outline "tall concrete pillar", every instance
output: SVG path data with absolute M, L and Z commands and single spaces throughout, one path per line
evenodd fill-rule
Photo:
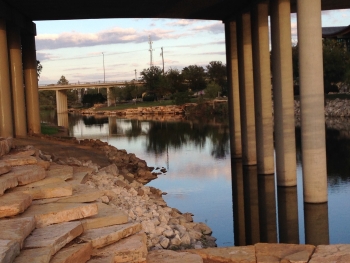
M 252 9 L 252 32 L 253 54 L 254 87 L 255 114 L 256 132 L 257 165 L 259 174 L 274 174 L 274 156 L 273 133 L 272 99 L 271 86 L 270 56 L 269 45 L 269 28 L 268 23 L 269 1 L 265 1 L 255 5 Z
M 274 110 L 275 143 L 277 183 L 280 186 L 295 186 L 297 182 L 296 177 L 296 157 L 295 134 L 294 107 L 293 82 L 292 59 L 291 31 L 290 12 L 290 0 L 271 0 L 270 5 L 272 52 L 272 68 L 273 88 Z
M 242 159 L 237 159 L 231 158 L 232 183 L 232 195 L 233 207 L 234 229 L 234 242 L 235 246 L 242 246 L 246 245 L 246 233 L 245 228 L 246 222 L 245 218 L 244 197 L 244 191 L 243 180 L 244 182 L 243 174 Z
M 108 87 L 106 88 L 107 92 L 107 106 L 109 107 L 113 105 L 114 103 L 112 97 L 112 88 L 110 87 Z
M 322 44 L 321 7 L 321 1 L 317 0 L 299 1 L 297 3 L 299 59 L 300 94 L 301 112 L 301 128 L 302 150 L 303 183 L 304 189 L 304 202 L 316 203 L 327 202 L 328 198 L 327 193 L 327 178 L 326 157 L 325 134 L 324 101 L 323 67 Z
M 279 233 L 279 242 L 282 243 L 299 244 L 299 230 L 298 211 L 297 190 L 297 186 L 293 187 L 277 187 L 278 205 L 278 211 Z
M 57 116 L 57 125 L 60 126 L 67 128 L 67 132 L 69 127 L 69 121 L 68 114 L 67 112 L 65 113 L 58 113 Z
M 276 208 L 276 203 L 275 182 L 273 173 L 268 175 L 258 175 L 258 187 L 259 209 L 260 231 L 260 242 L 277 243 L 277 231 Z
M 225 25 L 226 52 L 227 67 L 228 85 L 228 99 L 229 113 L 230 133 L 231 153 L 231 157 L 236 158 L 241 158 L 242 156 L 241 124 L 240 113 L 239 88 L 238 60 L 237 47 L 237 37 L 236 20 L 231 22 L 226 22 Z
M 36 58 L 35 41 L 35 35 L 22 35 L 22 49 L 23 61 L 24 77 L 26 98 L 27 112 L 27 117 L 28 133 L 31 134 L 31 133 L 40 134 L 41 132 L 40 123 L 39 100 L 38 89 L 37 66 Z
M 8 45 L 10 57 L 10 66 L 12 90 L 13 106 L 15 137 L 22 136 L 27 136 L 27 124 L 26 117 L 25 100 L 23 76 L 22 52 L 20 31 L 18 27 L 14 26 L 10 26 L 8 29 Z
M 8 54 L 7 37 L 7 33 L 6 24 L 5 20 L 0 18 L 0 137 L 8 137 L 13 136 L 13 124 L 11 100 L 11 91 L 10 82 L 9 65 Z
M 238 59 L 239 71 L 239 86 L 241 122 L 242 146 L 242 155 L 243 165 L 256 165 L 256 145 L 255 122 L 254 92 L 253 70 L 252 53 L 251 25 L 249 12 L 246 13 L 242 13 L 237 20 Z
M 56 90 L 56 102 L 57 114 L 66 113 L 67 113 L 68 109 L 67 102 L 67 97 L 66 90 Z

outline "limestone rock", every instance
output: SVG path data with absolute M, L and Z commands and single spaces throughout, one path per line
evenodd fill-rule
M 65 165 L 61 165 L 53 163 L 47 172 L 47 178 L 53 178 L 51 177 L 60 178 L 66 180 L 73 178 L 73 167 L 71 166 Z
M 225 262 L 235 263 L 239 263 L 243 262 L 248 263 L 256 263 L 255 250 L 255 246 L 242 246 L 240 247 L 215 248 L 195 249 L 187 250 L 187 252 L 199 255 L 203 260 L 204 262 L 227 263 Z
M 49 161 L 45 161 L 37 157 L 36 160 L 37 158 L 37 165 L 41 167 L 46 170 L 48 170 L 51 164 Z
M 206 224 L 199 222 L 201 223 L 197 223 L 194 227 L 194 231 L 195 230 L 202 233 L 202 234 L 209 235 L 213 232 L 212 231 L 209 226 L 206 225 Z
M 86 230 L 80 238 L 82 240 L 86 242 L 92 242 L 93 249 L 94 248 L 100 248 L 108 245 L 118 241 L 123 238 L 127 237 L 140 231 L 141 231 L 141 224 L 137 223 L 128 223 L 128 224 L 112 226 L 96 229 Z
M 41 166 L 35 165 L 23 165 L 25 166 L 21 166 L 13 167 L 11 172 L 8 173 L 17 178 L 19 186 L 24 185 L 44 179 L 46 176 L 46 171 Z
M 275 244 L 259 243 L 255 245 L 256 254 L 256 258 L 258 263 L 267 263 L 280 262 L 283 260 L 287 260 L 300 263 L 307 263 L 313 252 L 315 248 L 313 245 L 307 245 L 285 244 Z
M 115 263 L 114 261 L 114 257 L 111 255 L 104 257 L 99 257 L 93 258 L 86 262 L 89 263 Z
M 72 185 L 73 191 L 72 195 L 67 197 L 61 198 L 57 201 L 60 202 L 91 202 L 95 201 L 99 198 L 104 195 L 103 191 L 91 188 L 89 186 L 81 184 Z
M 110 165 L 105 167 L 101 169 L 100 170 L 100 171 L 104 171 L 114 176 L 118 176 L 119 175 L 119 171 L 118 167 L 114 164 L 112 164 Z
M 29 148 L 19 151 L 15 152 L 11 152 L 11 156 L 14 157 L 26 157 L 33 156 L 35 153 L 35 149 L 31 148 Z
M 21 249 L 22 248 L 25 238 L 34 230 L 35 226 L 35 219 L 32 217 L 29 217 L 25 218 L 16 218 L 4 220 L 0 220 L 0 235 L 1 239 L 12 240 L 13 240 L 20 244 Z
M 156 250 L 149 252 L 147 258 L 147 263 L 199 263 L 203 263 L 202 259 L 199 255 L 193 254 L 186 252 L 177 252 L 169 250 Z
M 105 256 L 110 254 L 114 255 L 114 262 L 123 263 L 135 263 L 146 262 L 147 253 L 148 253 L 146 244 L 147 238 L 144 233 L 139 233 L 141 234 L 136 234 L 123 239 L 118 242 L 105 247 L 101 249 L 96 249 L 92 252 L 94 256 Z
M 126 214 L 120 210 L 116 208 L 102 203 L 98 203 L 98 214 L 81 220 L 82 223 L 84 228 L 84 232 L 86 230 L 104 227 L 113 225 L 117 225 L 124 224 L 128 222 L 128 218 Z
M 36 227 L 42 227 L 53 224 L 71 221 L 84 218 L 98 214 L 98 209 L 97 204 L 65 203 L 48 203 L 50 204 L 37 205 L 33 205 L 28 208 L 25 212 L 20 215 L 21 218 L 30 216 L 34 216 L 36 223 Z
M 55 183 L 34 187 L 28 187 L 24 186 L 22 187 L 18 187 L 12 191 L 17 191 L 29 194 L 31 195 L 33 199 L 44 199 L 49 198 L 60 197 L 71 196 L 73 192 L 72 186 L 69 184 L 65 182 L 60 182 L 62 183 Z
M 7 173 L 10 171 L 11 171 L 11 166 L 10 166 L 5 163 L 1 161 L 0 162 L 0 175 Z
M 59 178 L 54 178 L 55 177 L 51 178 L 46 178 L 42 180 L 25 185 L 22 189 L 25 189 L 37 187 L 50 184 L 56 184 L 60 183 L 65 182 L 63 179 Z
M 24 248 L 27 249 L 46 247 L 50 247 L 52 255 L 53 255 L 57 252 L 68 243 L 72 240 L 78 236 L 83 233 L 83 228 L 80 222 L 64 222 L 66 223 L 57 224 L 37 229 L 34 230 L 29 237 L 25 240 L 24 244 Z
M 8 174 L 5 174 L 0 176 L 0 196 L 2 196 L 4 194 L 5 190 L 16 187 L 18 184 L 18 179 Z
M 13 193 L 8 193 L 1 197 L 0 200 L 0 218 L 12 216 L 16 215 L 23 212 L 30 206 L 32 202 L 32 198 L 31 195 L 19 192 L 15 192 Z
M 14 258 L 19 254 L 20 250 L 20 246 L 18 242 L 12 240 L 8 240 L 0 239 L 0 263 L 4 263 L 13 262 Z
M 168 248 L 169 244 L 170 244 L 170 240 L 167 238 L 163 236 L 161 237 L 160 238 L 160 242 L 159 242 L 161 246 L 165 249 Z
M 24 250 L 21 251 L 18 257 L 17 256 L 13 262 L 14 263 L 27 263 L 31 262 L 40 263 L 49 263 L 51 258 L 52 252 L 50 247 L 45 247 L 43 248 L 36 248 L 32 249 Z
M 10 137 L 5 139 L 5 138 L 0 137 L 0 157 L 6 154 L 11 150 L 13 143 L 13 139 Z
M 18 157 L 10 155 L 5 155 L 7 156 L 3 156 L 2 161 L 8 165 L 11 166 L 19 166 L 26 165 L 37 164 L 37 160 L 36 158 L 31 156 L 27 157 Z
M 350 262 L 350 244 L 335 244 L 333 245 L 321 245 L 317 246 L 315 251 L 311 258 L 310 263 L 325 263 L 334 262 L 341 263 Z
M 80 244 L 74 244 L 67 247 L 65 247 L 55 254 L 51 260 L 50 263 L 84 263 L 90 259 L 92 252 L 92 248 L 91 243 L 84 243 Z

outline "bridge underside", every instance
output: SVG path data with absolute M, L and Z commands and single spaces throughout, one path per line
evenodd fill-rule
M 249 9 L 251 5 L 260 1 L 252 0 L 188 0 L 170 0 L 166 1 L 162 0 L 136 0 L 122 1 L 102 0 L 98 1 L 92 0 L 62 0 L 58 1 L 36 0 L 0 0 L 0 17 L 6 15 L 18 16 L 18 14 L 32 21 L 39 20 L 57 20 L 80 19 L 119 18 L 171 18 L 194 19 L 217 20 L 225 20 L 230 19 L 241 12 Z M 348 0 L 321 0 L 322 10 L 341 9 L 350 7 Z M 296 0 L 291 0 L 291 11 L 296 13 Z

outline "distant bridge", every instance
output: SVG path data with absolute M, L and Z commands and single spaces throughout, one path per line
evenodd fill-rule
M 126 84 L 130 84 L 139 86 L 144 84 L 144 82 L 140 81 L 135 82 L 117 81 L 102 82 L 98 81 L 100 82 L 86 82 L 70 83 L 67 85 L 52 84 L 44 85 L 39 85 L 39 91 L 44 90 L 67 90 L 72 89 L 93 88 L 103 88 L 118 87 L 122 87 L 126 85 Z

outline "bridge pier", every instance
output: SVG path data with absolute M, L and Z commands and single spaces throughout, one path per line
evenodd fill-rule
M 15 130 L 14 132 L 16 137 L 23 136 L 27 136 L 27 123 L 26 119 L 25 98 L 24 90 L 23 85 L 23 74 L 22 59 L 21 40 L 20 29 L 16 26 L 8 26 L 8 43 L 10 62 L 10 67 L 12 90 L 13 105 L 14 125 Z
M 13 126 L 11 98 L 10 77 L 9 68 L 8 53 L 7 38 L 6 21 L 0 18 L 0 78 L 0 137 L 6 137 L 13 136 Z
M 67 98 L 66 90 L 56 90 L 56 100 L 57 114 L 66 113 L 67 113 L 68 109 Z
M 242 158 L 242 150 L 241 127 L 240 111 L 239 90 L 239 76 L 238 71 L 237 36 L 237 25 L 235 21 L 225 23 L 226 50 L 227 69 L 228 79 L 228 102 L 230 125 L 230 132 L 231 154 L 232 158 Z
M 325 134 L 324 101 L 323 65 L 322 46 L 321 15 L 321 0 L 297 1 L 297 3 L 299 51 L 299 62 L 301 118 L 302 156 L 304 191 L 304 201 L 314 203 L 327 202 L 327 178 L 326 157 Z
M 237 31 L 238 53 L 239 83 L 240 109 L 241 125 L 242 133 L 241 131 L 242 139 L 242 157 L 243 165 L 256 165 L 256 145 L 255 122 L 254 88 L 253 75 L 252 47 L 251 28 L 251 18 L 250 11 L 239 15 L 237 22 Z
M 31 34 L 24 34 L 22 37 L 22 47 L 23 59 L 24 79 L 26 94 L 27 117 L 28 133 L 41 134 L 40 120 L 39 103 L 38 86 L 37 67 L 35 44 L 35 36 Z
M 294 107 L 293 81 L 292 60 L 291 37 L 290 4 L 290 0 L 273 0 L 270 2 L 271 24 L 272 57 L 273 92 L 274 102 L 274 120 L 275 140 L 276 162 L 277 184 L 280 186 L 294 186 L 297 184 L 296 175 L 296 157 L 295 134 Z
M 272 103 L 271 84 L 270 60 L 269 43 L 269 38 L 268 15 L 269 8 L 268 1 L 264 1 L 255 5 L 252 10 L 252 32 L 253 54 L 254 87 L 255 116 L 256 130 L 257 167 L 259 174 L 274 174 L 274 156 L 273 133 Z

